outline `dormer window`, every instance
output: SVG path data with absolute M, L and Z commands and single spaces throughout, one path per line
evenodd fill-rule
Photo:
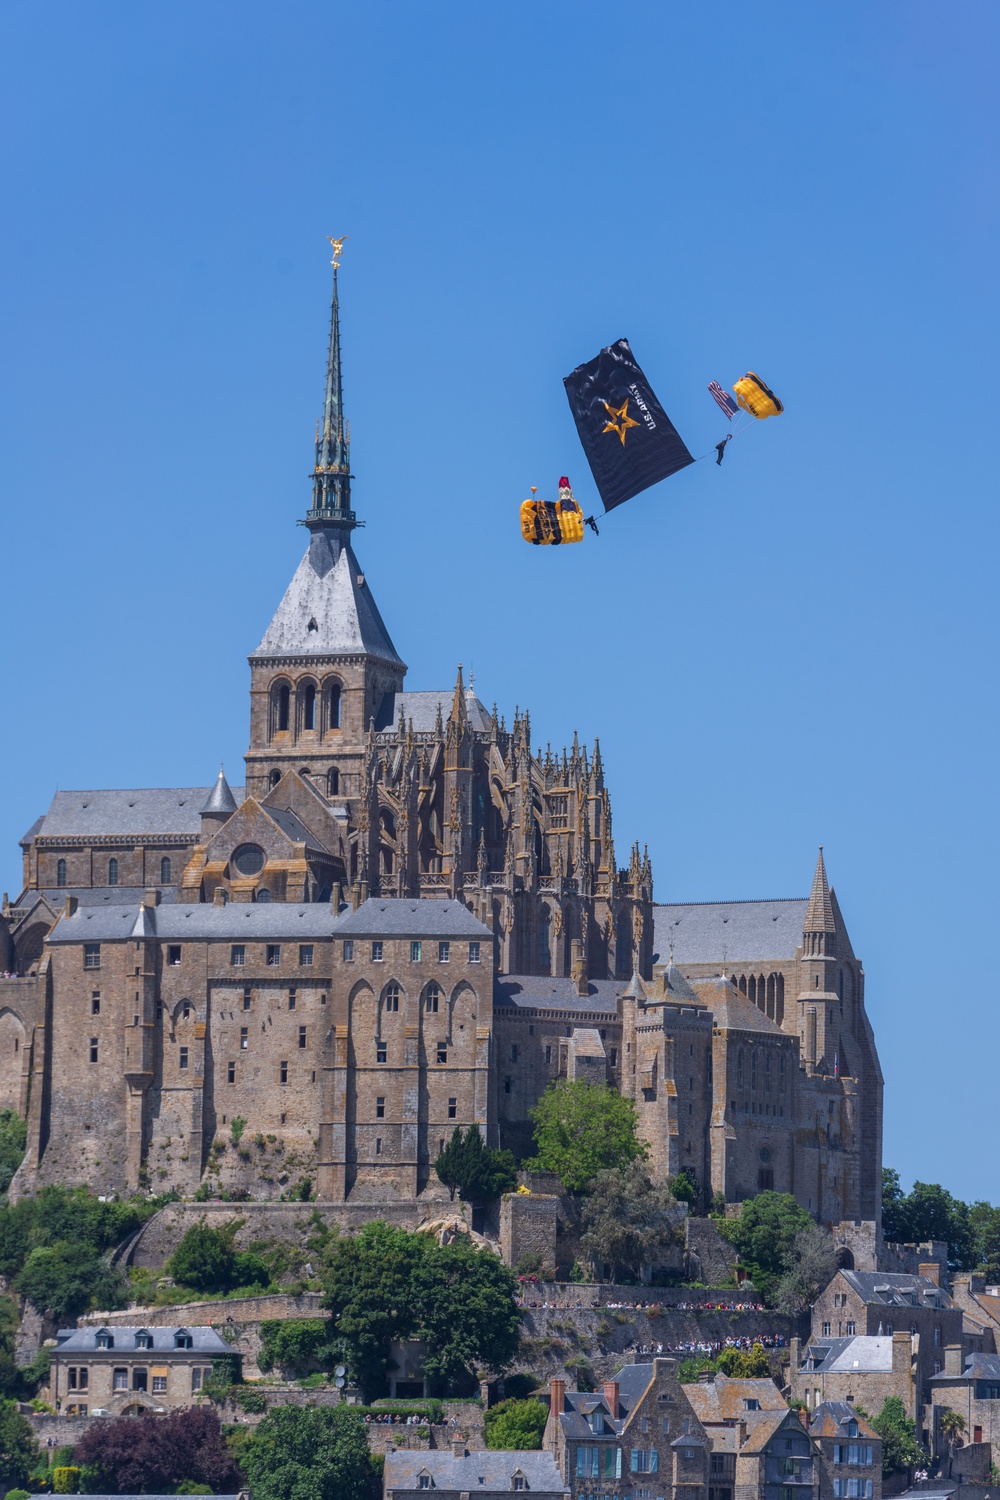
M 525 1491 L 529 1489 L 529 1485 L 523 1473 L 518 1472 L 513 1475 L 512 1480 L 512 1489 L 515 1491 Z
M 150 1350 L 153 1348 L 153 1339 L 151 1334 L 145 1330 L 139 1330 L 135 1337 L 135 1346 L 137 1349 Z
M 591 1419 L 591 1423 L 592 1431 L 596 1434 L 602 1434 L 605 1430 L 604 1417 L 602 1411 L 598 1409 L 593 1412 Z
M 760 1408 L 760 1404 L 758 1398 L 744 1398 L 744 1409 L 750 1411 L 758 1411 Z
M 856 1421 L 852 1420 L 848 1424 L 848 1436 L 855 1439 L 858 1435 L 858 1425 Z
M 110 1349 L 114 1348 L 114 1337 L 105 1329 L 101 1329 L 96 1336 L 96 1348 L 101 1349 Z
M 421 1471 L 417 1477 L 417 1487 L 421 1490 L 429 1490 L 433 1487 L 433 1479 L 430 1473 L 426 1471 Z
M 174 1347 L 177 1349 L 191 1349 L 193 1346 L 193 1337 L 184 1329 L 179 1329 L 175 1332 L 174 1339 Z

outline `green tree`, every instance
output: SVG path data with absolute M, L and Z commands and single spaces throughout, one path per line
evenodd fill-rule
M 765 1191 L 744 1203 L 739 1217 L 717 1221 L 717 1227 L 720 1233 L 732 1243 L 752 1277 L 754 1286 L 766 1300 L 770 1300 L 791 1258 L 796 1237 L 800 1231 L 813 1226 L 814 1220 L 798 1203 L 792 1195 Z
M 123 1274 L 112 1269 L 100 1255 L 90 1247 L 58 1242 L 54 1245 L 35 1248 L 30 1253 L 16 1280 L 17 1290 L 31 1301 L 38 1310 L 61 1322 L 74 1319 L 93 1306 L 108 1310 L 127 1306 L 127 1285 Z
M 969 1269 L 977 1263 L 978 1258 L 975 1228 L 969 1205 L 956 1198 L 940 1185 L 915 1182 L 909 1195 L 903 1193 L 897 1171 L 884 1167 L 882 1184 L 883 1230 L 885 1239 L 890 1242 L 915 1243 L 931 1239 L 945 1240 L 949 1247 L 949 1264 L 952 1269 Z M 976 1206 L 988 1209 L 988 1205 Z
M 416 1266 L 411 1282 L 416 1336 L 428 1344 L 423 1366 L 430 1380 L 444 1388 L 485 1367 L 499 1375 L 513 1362 L 521 1339 L 521 1317 L 516 1301 L 518 1284 L 515 1276 L 492 1251 L 477 1248 L 463 1235 L 449 1245 L 438 1246 L 433 1241 Z
M 485 1438 L 487 1448 L 497 1450 L 539 1450 L 542 1446 L 542 1440 L 547 1418 L 546 1408 L 537 1399 L 507 1399 L 488 1409 L 485 1415 Z
M 595 1177 L 583 1210 L 581 1243 L 588 1256 L 599 1265 L 606 1264 L 612 1267 L 612 1279 L 638 1279 L 643 1265 L 656 1262 L 677 1240 L 679 1219 L 678 1205 L 670 1190 L 663 1186 L 654 1186 L 641 1162 L 633 1161 L 623 1168 L 602 1171 Z
M 461 1127 L 456 1127 L 451 1138 L 435 1162 L 435 1171 L 442 1184 L 448 1188 L 453 1201 L 457 1190 L 462 1199 L 475 1203 L 487 1201 L 513 1189 L 516 1184 L 516 1170 L 513 1154 L 508 1150 L 497 1150 L 487 1147 L 483 1141 L 478 1124 L 473 1124 L 463 1135 Z
M 775 1290 L 774 1301 L 778 1311 L 794 1315 L 806 1310 L 815 1302 L 819 1294 L 829 1283 L 837 1269 L 836 1252 L 832 1236 L 818 1225 L 810 1223 L 797 1231 L 784 1260 L 784 1268 Z
M 537 1155 L 528 1165 L 530 1170 L 554 1172 L 570 1192 L 586 1193 L 599 1172 L 620 1168 L 648 1156 L 648 1147 L 638 1139 L 635 1103 L 608 1086 L 560 1080 L 549 1085 L 530 1113 L 535 1123 L 534 1137 Z
M 670 1179 L 669 1186 L 672 1194 L 677 1201 L 687 1203 L 692 1212 L 700 1200 L 701 1192 L 696 1173 L 693 1168 L 685 1167 L 674 1177 Z
M 329 1244 L 322 1280 L 324 1291 L 323 1305 L 330 1309 L 336 1330 L 344 1340 L 352 1370 L 370 1397 L 385 1390 L 390 1340 L 411 1337 L 414 1318 L 410 1299 L 414 1269 L 429 1247 L 430 1239 L 388 1226 L 383 1220 L 366 1224 L 357 1236 L 337 1236 Z
M 21 1119 L 15 1111 L 8 1109 L 0 1111 L 0 1193 L 6 1192 L 14 1175 L 24 1156 L 26 1146 L 27 1130 L 26 1121 Z
M 261 1350 L 257 1359 L 258 1368 L 265 1372 L 277 1365 L 292 1374 L 303 1374 L 316 1364 L 326 1367 L 336 1362 L 337 1347 L 331 1344 L 332 1327 L 328 1319 L 290 1319 L 264 1321 L 261 1325 Z
M 182 1285 L 203 1292 L 219 1292 L 227 1290 L 233 1283 L 236 1255 L 231 1234 L 203 1223 L 188 1228 L 166 1265 L 167 1273 Z
M 883 1475 L 906 1471 L 922 1461 L 925 1457 L 916 1440 L 916 1423 L 907 1419 L 903 1402 L 899 1397 L 893 1396 L 886 1399 L 878 1416 L 868 1418 L 869 1424 L 882 1439 L 882 1461 Z
M 345 1405 L 321 1408 L 277 1407 L 262 1420 L 241 1453 L 242 1466 L 250 1484 L 254 1500 L 365 1500 L 370 1470 L 367 1435 L 361 1417 Z
M 966 1428 L 965 1420 L 956 1410 L 946 1409 L 941 1415 L 939 1424 L 941 1434 L 947 1444 L 949 1459 L 949 1476 L 951 1473 L 954 1453 Z
M 18 1412 L 16 1402 L 4 1398 L 0 1403 L 0 1482 L 8 1486 L 23 1486 L 28 1479 L 33 1464 L 37 1458 L 38 1448 L 29 1420 Z
M 767 1354 L 764 1348 L 759 1342 L 755 1342 L 750 1350 L 731 1348 L 724 1349 L 714 1362 L 714 1368 L 730 1378 L 765 1378 L 771 1375 L 770 1366 Z

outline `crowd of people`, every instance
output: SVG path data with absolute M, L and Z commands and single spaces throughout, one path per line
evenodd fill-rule
M 715 1358 L 726 1349 L 751 1350 L 756 1344 L 767 1350 L 785 1348 L 786 1340 L 783 1335 L 756 1335 L 740 1337 L 730 1337 L 720 1340 L 694 1340 L 666 1345 L 662 1342 L 636 1345 L 632 1352 L 636 1362 L 658 1356 L 687 1357 L 702 1355 Z
M 615 1300 L 584 1302 L 579 1298 L 575 1302 L 565 1301 L 529 1300 L 522 1295 L 520 1305 L 525 1308 L 542 1310 L 581 1309 L 646 1312 L 658 1316 L 670 1311 L 687 1312 L 765 1312 L 764 1304 L 758 1301 L 740 1300 L 736 1299 L 696 1301 L 687 1300 L 665 1303 L 654 1301 Z

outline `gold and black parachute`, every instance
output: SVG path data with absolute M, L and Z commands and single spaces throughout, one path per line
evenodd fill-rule
M 784 409 L 781 401 L 754 372 L 750 371 L 732 386 L 741 409 L 758 419 L 763 419 L 782 413 Z
M 559 482 L 559 500 L 552 502 L 535 498 L 536 488 L 532 486 L 532 497 L 523 501 L 520 508 L 522 538 L 535 545 L 556 545 L 583 541 L 585 520 L 581 509 L 574 496 L 567 477 L 563 476 Z

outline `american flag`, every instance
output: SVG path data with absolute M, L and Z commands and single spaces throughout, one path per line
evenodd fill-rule
M 737 404 L 733 397 L 726 392 L 716 380 L 708 384 L 708 390 L 729 421 L 736 414 L 738 409 Z

